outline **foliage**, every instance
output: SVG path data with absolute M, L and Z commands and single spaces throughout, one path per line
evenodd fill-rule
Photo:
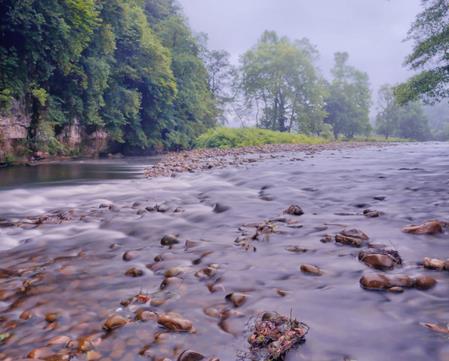
M 409 101 L 415 101 L 421 97 L 429 102 L 438 101 L 449 96 L 449 2 L 446 0 L 421 0 L 425 10 L 418 14 L 409 32 L 408 40 L 413 40 L 415 45 L 413 50 L 406 60 L 406 64 L 413 70 L 422 69 L 421 73 L 417 74 L 405 83 L 397 87 L 395 91 L 398 101 L 403 104 Z
M 428 105 L 424 107 L 424 112 L 429 121 L 429 125 L 432 135 L 433 139 L 440 141 L 449 141 L 449 107 L 447 102 L 443 102 L 433 105 Z
M 326 143 L 325 139 L 320 137 L 301 134 L 295 134 L 277 131 L 255 128 L 218 128 L 214 129 L 211 129 L 197 138 L 196 142 L 196 146 L 202 148 L 228 148 L 233 147 L 256 146 L 266 144 L 313 144 Z
M 332 126 L 335 138 L 341 134 L 349 138 L 353 137 L 357 134 L 368 134 L 371 129 L 369 121 L 369 110 L 371 102 L 371 96 L 369 88 L 369 82 L 367 74 L 347 64 L 349 57 L 348 53 L 335 53 L 335 64 L 332 70 L 333 79 L 329 86 L 329 91 L 327 96 L 325 109 L 328 114 L 324 121 Z
M 281 131 L 298 131 L 310 134 L 319 134 L 324 116 L 324 91 L 323 81 L 314 63 L 316 53 L 312 45 L 306 40 L 294 42 L 285 37 L 279 37 L 275 32 L 265 31 L 255 46 L 243 55 L 241 61 L 241 88 L 248 105 L 256 108 L 257 113 L 262 112 L 257 125 L 263 128 Z
M 107 131 L 112 141 L 121 144 L 124 150 L 188 146 L 197 135 L 215 124 L 217 104 L 208 82 L 209 75 L 200 53 L 201 49 L 175 2 L 171 0 L 113 0 L 101 2 L 93 0 L 27 0 L 23 1 L 1 0 L 0 5 L 2 20 L 0 27 L 0 106 L 2 111 L 7 111 L 11 99 L 18 99 L 32 118 L 29 140 L 32 148 L 41 148 L 42 127 L 52 140 L 71 122 L 78 121 L 88 134 L 103 128 Z
M 421 103 L 417 102 L 410 102 L 404 105 L 398 104 L 394 96 L 392 87 L 385 85 L 379 90 L 379 103 L 380 107 L 379 112 L 376 117 L 376 127 L 377 133 L 383 135 L 387 138 L 393 136 L 397 137 L 417 140 L 421 141 L 430 139 L 431 135 L 427 118 L 424 113 Z

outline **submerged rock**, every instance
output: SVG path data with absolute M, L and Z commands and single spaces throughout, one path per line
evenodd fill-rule
M 176 332 L 189 332 L 193 330 L 192 322 L 175 313 L 169 313 L 160 315 L 157 321 L 160 325 L 166 328 L 171 331 Z
M 320 269 L 320 268 L 314 265 L 308 264 L 304 264 L 300 266 L 301 273 L 302 272 L 306 274 L 317 276 L 321 276 L 323 273 Z
M 246 295 L 242 293 L 235 292 L 227 295 L 225 298 L 232 303 L 235 307 L 239 307 L 245 303 L 247 299 L 247 295 Z
M 304 214 L 304 212 L 300 206 L 298 205 L 290 205 L 284 212 L 284 213 L 296 216 L 300 216 Z
M 428 221 L 420 225 L 411 225 L 407 226 L 402 229 L 403 232 L 408 233 L 420 235 L 433 235 L 437 234 L 442 233 L 444 232 L 444 228 L 447 227 L 447 223 L 435 220 L 431 220 L 433 221 Z
M 366 234 L 359 230 L 355 229 L 350 229 L 348 230 L 344 230 L 340 232 L 335 236 L 335 240 L 336 242 L 344 245 L 348 245 L 354 247 L 361 247 L 363 244 L 365 240 L 366 242 L 369 238 Z
M 190 350 L 186 350 L 182 352 L 178 358 L 177 361 L 200 361 L 205 360 L 205 356 L 197 352 Z
M 363 215 L 369 218 L 376 218 L 381 216 L 385 213 L 376 210 L 366 209 L 363 211 Z
M 364 289 L 371 290 L 387 290 L 393 292 L 401 292 L 405 288 L 414 288 L 421 290 L 428 290 L 436 285 L 436 280 L 429 276 L 423 275 L 413 278 L 407 275 L 397 275 L 389 276 L 382 274 L 375 273 L 377 274 L 368 274 L 363 276 L 360 280 L 360 284 Z
M 424 268 L 441 271 L 444 270 L 449 270 L 449 260 L 444 260 L 425 257 L 423 263 Z
M 423 290 L 427 290 L 433 288 L 437 283 L 437 281 L 433 278 L 429 276 L 423 275 L 419 275 L 421 276 L 416 277 L 415 283 L 415 287 L 418 289 Z
M 110 331 L 116 329 L 125 325 L 128 323 L 128 320 L 122 316 L 120 315 L 113 315 L 107 319 L 103 325 L 103 328 L 108 331 Z
M 166 246 L 172 246 L 172 245 L 180 243 L 180 242 L 177 237 L 177 236 L 172 234 L 168 234 L 168 235 L 163 236 L 161 240 L 161 245 Z

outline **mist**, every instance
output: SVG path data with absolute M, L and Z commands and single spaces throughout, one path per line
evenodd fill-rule
M 317 0 L 313 1 L 303 0 L 230 0 L 226 1 L 212 0 L 179 0 L 194 31 L 207 33 L 209 38 L 209 46 L 214 49 L 223 49 L 231 53 L 233 63 L 238 63 L 239 56 L 254 45 L 264 30 L 274 30 L 280 34 L 295 39 L 306 37 L 317 46 L 320 53 L 319 65 L 324 74 L 328 74 L 333 62 L 333 54 L 338 51 L 347 51 L 350 55 L 350 63 L 369 74 L 374 98 L 380 86 L 387 83 L 393 84 L 406 80 L 412 73 L 402 65 L 413 44 L 404 40 L 409 28 L 420 8 L 420 0 Z

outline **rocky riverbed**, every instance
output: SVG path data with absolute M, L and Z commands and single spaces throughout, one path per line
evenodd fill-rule
M 449 233 L 449 145 L 442 143 L 423 144 L 286 146 L 171 154 L 151 168 L 131 179 L 110 179 L 57 184 L 38 184 L 0 189 L 0 348 L 0 360 L 136 360 L 181 361 L 204 360 L 263 360 L 269 357 L 308 361 L 449 360 L 448 322 L 449 318 Z

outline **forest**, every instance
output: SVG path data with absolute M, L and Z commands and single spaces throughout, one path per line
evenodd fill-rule
M 444 96 L 444 86 L 447 82 L 447 55 L 441 54 L 443 65 L 433 72 L 426 71 L 396 88 L 397 84 L 384 84 L 376 98 L 372 96 L 368 74 L 350 65 L 350 55 L 345 52 L 337 52 L 330 77 L 326 78 L 317 65 L 319 51 L 309 39 L 292 40 L 273 31 L 265 31 L 254 46 L 241 55 L 239 65 L 232 64 L 227 51 L 207 49 L 207 34 L 193 32 L 177 0 L 114 0 L 103 2 L 91 0 L 29 0 L 25 1 L 1 0 L 0 5 L 2 16 L 0 28 L 0 110 L 3 131 L 0 135 L 0 142 L 3 146 L 2 157 L 33 153 L 58 155 L 115 152 L 126 154 L 137 154 L 191 148 L 199 135 L 212 128 L 236 121 L 246 126 L 338 139 L 377 134 L 387 138 L 395 137 L 414 140 L 449 139 L 449 108 L 443 101 L 437 110 L 421 101 Z M 407 62 L 414 68 L 419 68 L 447 47 L 447 21 L 441 25 L 441 19 L 447 19 L 447 14 L 434 14 L 439 1 L 418 17 L 410 32 L 417 45 Z M 8 123 L 14 129 L 15 119 L 23 119 L 18 137 L 7 131 Z M 433 32 L 433 24 L 440 26 L 441 34 L 426 38 L 425 32 Z M 442 12 L 447 12 L 446 5 L 440 5 Z

